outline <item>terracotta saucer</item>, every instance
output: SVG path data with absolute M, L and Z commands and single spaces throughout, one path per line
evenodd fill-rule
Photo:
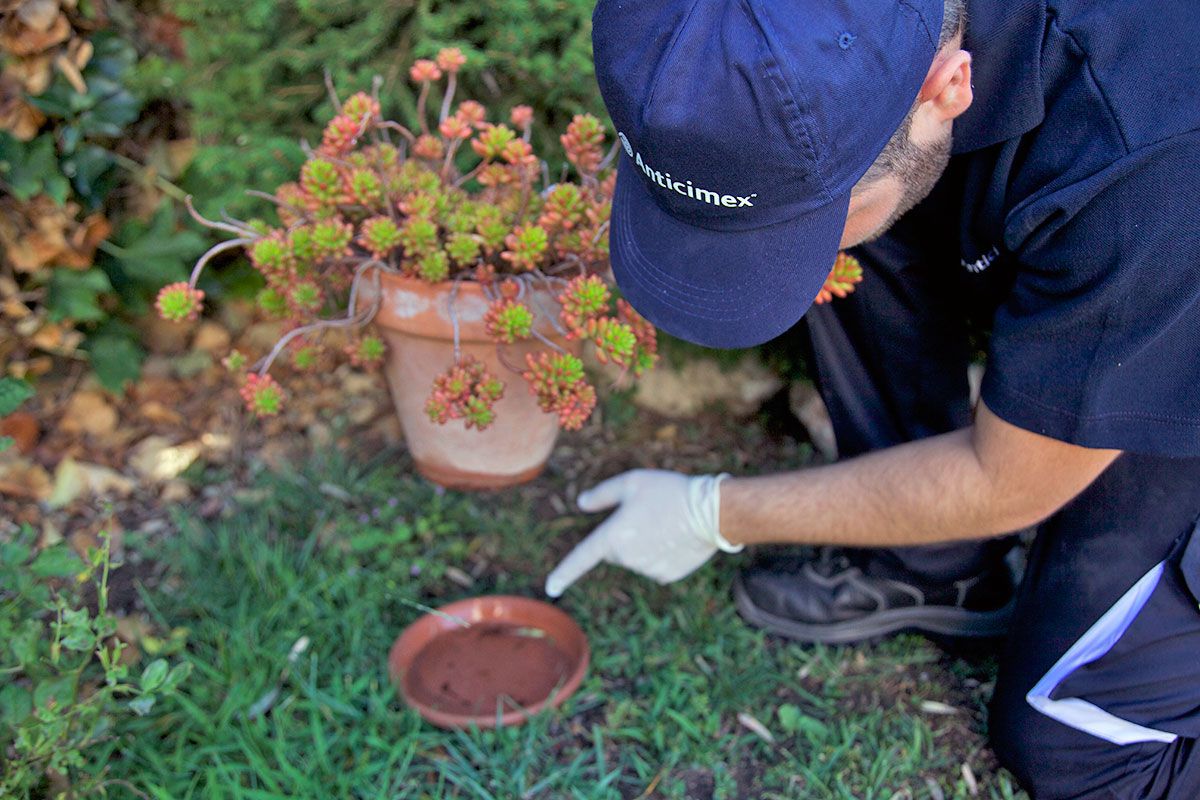
M 406 702 L 429 722 L 443 728 L 486 727 L 518 724 L 544 708 L 557 706 L 578 689 L 589 663 L 589 648 L 582 630 L 568 615 L 549 603 L 516 596 L 493 595 L 467 599 L 446 605 L 412 623 L 395 641 L 389 655 L 389 674 Z

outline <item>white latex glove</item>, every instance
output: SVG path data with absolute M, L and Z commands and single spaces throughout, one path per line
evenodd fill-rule
M 579 495 L 577 502 L 581 511 L 592 512 L 618 507 L 616 511 L 570 552 L 546 579 L 545 592 L 552 597 L 558 597 L 574 582 L 602 561 L 627 568 L 663 584 L 681 579 L 701 566 L 717 551 L 739 552 L 744 546 L 730 544 L 719 532 L 719 485 L 729 474 L 690 476 L 663 470 L 633 470 L 614 477 Z

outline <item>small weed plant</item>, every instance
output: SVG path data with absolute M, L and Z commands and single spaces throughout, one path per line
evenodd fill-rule
M 132 670 L 123 657 L 127 646 L 115 636 L 118 622 L 109 609 L 108 584 L 111 568 L 111 539 L 105 534 L 83 561 L 63 542 L 35 551 L 33 530 L 26 528 L 12 540 L 0 544 L 0 798 L 89 797 L 113 783 L 91 759 L 95 748 L 116 736 L 122 719 L 146 715 L 160 698 L 172 694 L 185 679 L 192 665 L 185 662 L 172 667 L 165 659 L 155 659 L 139 671 Z M 84 603 L 81 588 L 90 582 L 95 588 L 94 609 Z

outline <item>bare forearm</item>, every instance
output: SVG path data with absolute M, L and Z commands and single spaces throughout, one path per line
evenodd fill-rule
M 883 450 L 832 465 L 776 475 L 725 481 L 721 489 L 721 532 L 729 541 L 737 543 L 789 542 L 854 546 L 889 546 L 924 543 L 1000 533 L 989 503 L 987 480 L 971 449 L 969 432 L 964 430 Z
M 984 425 L 901 445 L 828 466 L 770 476 L 727 480 L 721 487 L 720 532 L 733 543 L 801 543 L 852 546 L 896 546 L 984 538 L 1023 528 L 1047 517 L 1084 488 L 1118 455 L 1117 451 L 1089 451 L 1015 429 L 985 411 Z

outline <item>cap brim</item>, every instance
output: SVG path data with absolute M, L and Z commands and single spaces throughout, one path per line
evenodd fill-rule
M 791 328 L 811 306 L 834 263 L 847 216 L 849 197 L 839 198 L 811 213 L 781 223 L 744 231 L 718 231 L 687 224 L 661 210 L 642 180 L 623 164 L 618 172 L 610 234 L 610 253 L 614 276 L 623 295 L 638 312 L 663 331 L 696 344 L 716 348 L 742 348 L 764 343 Z

